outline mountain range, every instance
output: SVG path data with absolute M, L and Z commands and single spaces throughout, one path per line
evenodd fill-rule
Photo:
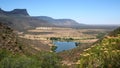
M 54 19 L 50 17 L 44 16 L 38 16 L 35 18 L 44 20 L 50 23 L 56 25 L 54 26 L 58 26 L 71 27 L 77 27 L 81 25 L 85 25 L 86 24 L 81 24 L 75 21 L 76 20 L 68 19 Z
M 38 27 L 42 26 L 42 27 L 46 26 L 44 27 L 54 27 L 52 26 L 57 27 L 73 27 L 71 28 L 75 27 L 78 27 L 82 25 L 83 25 L 85 24 L 81 24 L 71 19 L 54 19 L 50 17 L 44 16 L 30 16 L 27 11 L 26 9 L 15 9 L 11 11 L 5 11 L 1 9 L 0 10 L 0 21 L 4 23 L 5 24 L 6 24 L 14 29 L 21 31 L 23 31 L 27 29 Z
M 115 29 L 115 28 L 119 26 L 117 25 L 90 25 L 79 23 L 74 20 L 70 19 L 55 19 L 51 17 L 45 16 L 30 16 L 26 9 L 15 9 L 11 11 L 5 11 L 0 8 L 0 22 L 1 22 L 14 29 L 14 30 L 21 31 L 25 31 L 29 29 L 32 29 L 38 27 L 58 27 L 73 28 L 81 28 L 90 29 L 88 28 L 95 29 L 100 29 L 98 28 L 102 29 L 100 28 L 107 29 Z

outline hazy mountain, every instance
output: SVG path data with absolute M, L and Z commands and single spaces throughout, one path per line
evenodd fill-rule
M 46 16 L 40 16 L 36 17 L 36 18 L 44 20 L 57 26 L 68 27 L 78 27 L 83 25 L 85 24 L 80 24 L 77 22 L 71 19 L 54 19 L 50 17 Z
M 57 19 L 55 20 L 59 23 L 56 23 L 61 26 L 64 25 L 64 26 L 75 27 L 79 26 L 81 25 L 77 22 L 71 19 Z M 83 24 L 82 23 L 82 25 L 83 25 Z

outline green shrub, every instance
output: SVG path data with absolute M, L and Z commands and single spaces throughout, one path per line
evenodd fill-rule
M 29 55 L 29 56 L 22 54 L 13 54 L 9 52 L 5 51 L 0 51 L 0 60 L 1 58 L 0 63 L 0 68 L 61 68 L 62 67 L 60 63 L 60 59 L 55 53 L 47 52 L 41 52 L 37 54 L 33 55 Z
M 78 68 L 119 68 L 120 66 L 120 47 L 119 42 L 120 44 L 120 38 L 118 37 L 108 37 L 110 38 L 105 38 L 100 42 L 96 44 L 85 50 L 84 51 L 81 55 L 80 58 L 77 63 L 78 64 Z
M 7 57 L 3 59 L 0 63 L 0 68 L 41 68 L 40 62 L 31 58 L 25 57 L 24 58 L 23 56 L 18 58 L 12 57 Z
M 51 50 L 52 50 L 54 53 L 57 48 L 57 46 L 52 46 Z

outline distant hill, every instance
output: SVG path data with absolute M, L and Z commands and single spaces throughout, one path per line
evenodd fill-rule
M 117 27 L 119 26 L 113 25 L 109 26 L 105 25 L 88 25 L 76 22 L 75 20 L 69 19 L 56 19 L 46 16 L 30 16 L 27 11 L 26 9 L 15 9 L 11 11 L 5 11 L 1 9 L 0 10 L 0 22 L 4 23 L 5 24 L 18 31 L 23 31 L 34 28 L 39 27 L 63 27 L 76 28 L 81 29 L 79 28 L 92 29 L 97 29 L 101 28 L 106 29 L 115 29 Z
M 50 17 L 46 16 L 37 16 L 36 18 L 44 20 L 48 22 L 57 26 L 64 27 L 79 27 L 84 25 L 86 24 L 81 24 L 71 19 L 54 19 Z
M 26 9 L 15 9 L 12 11 L 5 11 L 1 9 L 0 10 L 0 22 L 4 23 L 11 27 L 12 28 L 17 29 L 15 30 L 23 31 L 27 29 L 34 28 L 40 26 L 45 27 L 43 26 L 50 27 L 54 27 L 52 26 L 56 27 L 60 26 L 58 27 L 78 27 L 84 24 L 79 24 L 79 23 L 71 19 L 54 19 L 50 17 L 44 16 L 34 16 L 36 17 L 32 16 L 29 16 L 29 15 Z

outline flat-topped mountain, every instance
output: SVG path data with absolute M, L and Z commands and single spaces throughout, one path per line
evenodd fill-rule
M 0 16 L 7 15 L 14 15 L 25 16 L 29 16 L 29 15 L 26 9 L 15 9 L 11 11 L 5 11 L 0 8 Z

